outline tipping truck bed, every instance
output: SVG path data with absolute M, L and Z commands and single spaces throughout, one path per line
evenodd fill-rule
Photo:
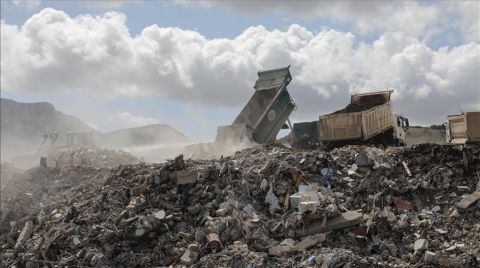
M 480 112 L 466 112 L 459 115 L 448 115 L 448 130 L 450 135 L 451 143 L 459 144 L 470 143 L 480 143 Z
M 325 142 L 334 141 L 357 140 L 361 140 L 365 141 L 394 127 L 393 116 L 390 100 L 391 95 L 393 91 L 383 91 L 379 92 L 352 95 L 350 104 L 343 109 L 327 115 L 320 116 L 319 120 L 320 128 L 320 141 Z
M 283 68 L 258 72 L 258 78 L 254 86 L 255 90 L 253 95 L 231 125 L 218 127 L 215 143 L 236 143 L 250 141 L 262 144 L 275 142 L 276 136 L 294 109 L 295 105 L 290 96 L 287 90 L 287 86 L 290 82 L 292 78 L 288 67 Z

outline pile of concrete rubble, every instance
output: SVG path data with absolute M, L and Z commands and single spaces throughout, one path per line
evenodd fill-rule
M 295 150 L 278 146 L 258 147 L 242 150 L 229 157 L 212 160 L 190 160 L 181 156 L 162 164 L 128 164 L 109 169 L 82 171 L 85 178 L 62 192 L 61 198 L 21 217 L 10 217 L 8 229 L 3 231 L 0 237 L 2 266 L 29 267 L 54 266 L 120 267 L 140 267 L 190 265 L 201 267 L 423 267 L 477 267 L 480 260 L 480 191 L 479 186 L 480 148 L 423 144 L 418 146 L 402 148 L 384 148 L 349 146 L 328 151 L 316 150 Z
M 55 166 L 63 166 L 70 165 L 85 166 L 99 168 L 113 168 L 119 165 L 124 164 L 139 162 L 140 160 L 129 153 L 121 150 L 100 149 L 100 148 L 86 146 L 82 145 L 83 146 L 69 147 L 61 148 L 53 151 L 46 157 L 48 161 L 48 165 Z
M 38 212 L 41 210 L 47 210 L 66 195 L 69 195 L 75 186 L 91 182 L 96 184 L 99 179 L 109 174 L 111 168 L 122 164 L 131 163 L 139 163 L 139 159 L 123 151 L 106 150 L 92 147 L 80 146 L 76 147 L 66 147 L 53 151 L 45 157 L 41 157 L 39 166 L 26 171 L 16 168 L 13 164 L 5 162 L 1 166 L 1 191 L 0 232 L 4 233 L 10 229 L 10 222 Z

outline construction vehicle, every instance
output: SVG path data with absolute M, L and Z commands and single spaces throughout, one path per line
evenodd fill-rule
M 407 118 L 393 114 L 390 99 L 393 91 L 382 91 L 378 92 L 351 95 L 351 101 L 349 105 L 343 109 L 330 114 L 320 116 L 318 121 L 295 123 L 293 125 L 292 140 L 294 146 L 298 148 L 304 148 L 315 147 L 321 144 L 343 145 L 347 144 L 370 143 L 402 145 L 406 145 L 406 135 L 405 131 L 409 128 L 409 122 Z
M 351 101 L 349 105 L 343 109 L 328 115 L 320 116 L 319 121 L 319 137 L 321 142 L 336 142 L 351 143 L 360 142 L 402 145 L 406 145 L 406 136 L 405 132 L 409 125 L 408 119 L 401 116 L 394 115 L 392 111 L 392 106 L 390 101 L 393 90 L 385 91 L 351 95 Z
M 447 118 L 446 129 L 446 135 L 447 143 L 457 144 L 476 143 L 480 143 L 480 112 L 464 112 L 459 115 L 449 115 Z
M 289 122 L 288 118 L 292 112 L 296 107 L 287 90 L 287 86 L 292 79 L 289 69 L 290 66 L 282 68 L 258 72 L 258 78 L 254 86 L 255 91 L 253 95 L 231 125 L 218 127 L 215 143 L 226 144 L 234 144 L 250 142 L 261 144 L 266 144 L 274 142 L 279 131 L 285 127 L 285 123 Z
M 301 148 L 312 148 L 316 147 L 320 145 L 319 134 L 319 121 L 306 122 L 294 123 L 293 126 L 292 136 L 293 134 L 292 141 L 294 147 Z

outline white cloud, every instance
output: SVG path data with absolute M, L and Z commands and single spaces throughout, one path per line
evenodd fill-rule
M 297 116 L 326 113 L 346 103 L 348 94 L 354 92 L 390 89 L 395 89 L 399 108 L 409 113 L 418 112 L 424 119 L 445 117 L 443 113 L 478 107 L 480 102 L 479 75 L 480 44 L 472 42 L 454 47 L 446 47 L 434 50 L 417 38 L 401 31 L 386 32 L 371 44 L 358 42 L 354 34 L 332 30 L 312 32 L 298 25 L 292 25 L 286 30 L 268 30 L 262 26 L 250 27 L 233 39 L 208 39 L 197 32 L 173 28 L 164 28 L 154 25 L 147 27 L 137 36 L 131 36 L 125 24 L 126 16 L 116 12 L 109 12 L 102 16 L 83 15 L 73 18 L 58 10 L 45 9 L 30 18 L 22 27 L 1 23 L 1 44 L 2 90 L 17 90 L 51 92 L 74 90 L 100 95 L 115 96 L 121 95 L 134 96 L 155 94 L 165 98 L 174 99 L 192 103 L 230 106 L 243 104 L 252 93 L 257 70 L 292 65 L 293 81 L 289 89 L 298 105 Z
M 364 34 L 373 32 L 400 31 L 416 37 L 428 39 L 435 35 L 443 35 L 453 30 L 459 30 L 467 41 L 480 41 L 480 1 L 461 0 L 457 1 L 385 1 L 373 0 L 351 1 L 274 1 L 214 1 L 210 0 L 200 1 L 190 1 L 176 0 L 178 4 L 189 7 L 212 8 L 221 7 L 249 14 L 259 14 L 263 12 L 279 11 L 294 16 L 302 18 L 325 18 L 335 21 L 350 23 L 359 33 Z
M 141 115 L 134 115 L 129 112 L 123 112 L 110 116 L 108 119 L 112 121 L 116 121 L 118 125 L 122 127 L 123 128 L 130 128 L 139 127 L 152 124 L 157 124 L 160 122 L 155 118 L 149 117 L 145 117 Z
M 223 7 L 251 14 L 257 14 L 262 12 L 281 11 L 293 15 L 300 15 L 301 17 L 314 18 L 319 17 L 328 18 L 337 21 L 352 23 L 355 28 L 364 34 L 374 31 L 396 31 L 400 30 L 406 32 L 411 35 L 417 36 L 425 32 L 426 29 L 433 25 L 438 18 L 441 11 L 440 7 L 436 5 L 421 4 L 414 1 L 320 1 L 211 1 L 181 1 L 177 0 L 176 2 L 187 7 L 202 7 L 206 8 L 219 7 Z
M 456 1 L 452 2 L 446 1 L 441 3 L 444 5 L 442 7 L 447 10 L 450 14 L 451 19 L 447 22 L 455 29 L 460 30 L 467 41 L 473 41 L 480 42 L 480 1 Z

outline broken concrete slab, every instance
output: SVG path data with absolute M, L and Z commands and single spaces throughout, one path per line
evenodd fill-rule
M 297 248 L 295 246 L 287 245 L 276 245 L 278 246 L 274 246 L 269 249 L 269 254 L 277 256 L 282 257 L 288 256 L 296 252 L 297 252 Z
M 27 221 L 24 226 L 19 236 L 15 245 L 15 250 L 19 250 L 31 236 L 33 232 L 34 226 L 32 221 Z
M 177 172 L 176 177 L 176 181 L 177 185 L 191 184 L 195 183 L 198 178 L 198 172 L 195 170 L 181 170 Z
M 427 249 L 429 242 L 428 244 L 428 240 L 424 239 L 417 239 L 414 244 L 414 249 L 415 253 L 421 252 Z
M 166 215 L 165 211 L 164 210 L 160 210 L 154 213 L 153 214 L 153 215 L 156 219 L 161 220 L 165 219 Z
M 466 209 L 473 205 L 474 204 L 479 200 L 480 200 L 480 191 L 476 191 L 471 194 L 463 198 L 456 206 L 461 209 Z
M 312 247 L 317 246 L 315 245 L 320 245 L 326 240 L 326 236 L 323 234 L 314 234 L 316 235 L 312 235 L 305 238 L 296 245 L 297 249 L 300 251 L 305 251 Z
M 340 214 L 340 215 L 329 220 L 324 224 L 320 221 L 316 222 L 311 225 L 306 227 L 303 229 L 297 229 L 294 233 L 295 237 L 301 236 L 318 234 L 345 228 L 359 224 L 365 221 L 363 213 L 359 210 L 353 210 L 355 211 L 350 211 Z

